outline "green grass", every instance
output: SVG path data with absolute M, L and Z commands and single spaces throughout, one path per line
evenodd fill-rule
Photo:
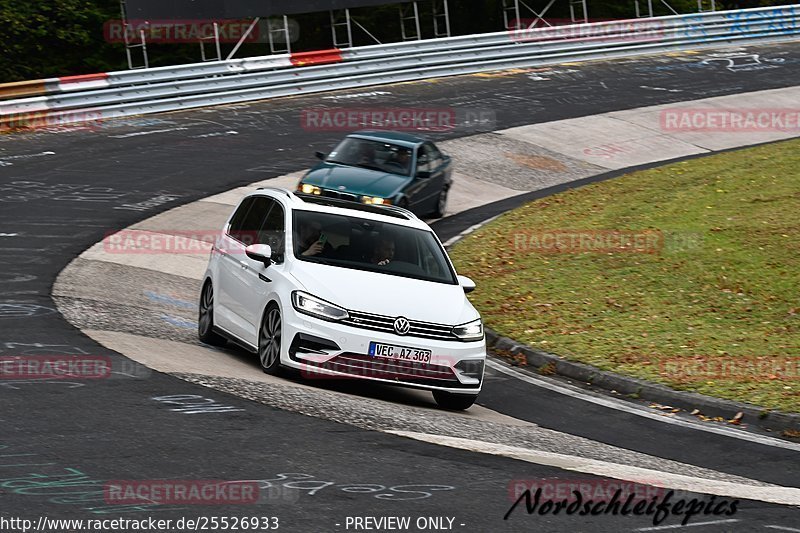
M 490 328 L 531 346 L 604 369 L 722 398 L 749 402 L 771 409 L 800 413 L 800 368 L 779 366 L 789 357 L 800 358 L 800 143 L 796 140 L 688 161 L 632 174 L 539 200 L 507 213 L 457 244 L 451 254 L 460 273 L 473 278 L 479 287 L 470 297 Z M 567 253 L 542 253 L 527 237 L 523 246 L 520 232 L 539 234 L 561 230 L 593 231 L 597 230 L 646 231 L 661 238 L 662 247 L 654 253 L 576 249 Z M 691 377 L 675 370 L 674 359 L 693 371 L 711 363 L 735 360 L 739 366 L 735 373 Z M 779 364 L 776 372 L 744 364 Z

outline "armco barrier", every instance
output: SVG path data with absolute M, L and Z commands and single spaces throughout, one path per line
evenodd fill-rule
M 715 12 L 688 15 L 539 28 L 345 49 L 336 49 L 186 65 L 68 77 L 0 85 L 0 129 L 24 123 L 27 116 L 58 115 L 60 124 L 208 106 L 438 77 L 574 61 L 621 57 L 738 44 L 777 42 L 800 39 L 800 4 L 781 7 Z
M 46 86 L 47 80 L 31 80 L 27 81 L 10 83 L 0 85 L 0 99 L 7 98 L 18 98 L 16 97 L 44 94 L 46 91 Z

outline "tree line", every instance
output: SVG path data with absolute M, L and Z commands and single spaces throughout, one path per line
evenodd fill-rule
M 109 37 L 109 21 L 121 19 L 119 0 L 0 0 L 0 83 L 14 81 L 128 69 L 124 45 Z M 504 27 L 502 0 L 449 0 L 451 32 L 456 35 L 502 31 Z M 292 17 L 293 34 L 292 51 L 301 51 L 325 49 L 333 46 L 329 13 L 310 13 Z M 352 17 L 380 42 L 396 42 L 402 40 L 399 5 L 352 9 Z M 199 44 L 161 44 L 152 42 L 147 45 L 150 67 L 201 61 Z M 633 18 L 635 11 L 633 1 L 588 0 L 590 19 Z M 259 41 L 244 44 L 235 57 L 257 56 L 271 53 L 266 41 L 266 30 L 258 36 Z M 419 1 L 422 37 L 431 38 L 434 34 L 431 1 Z M 716 2 L 719 10 L 783 4 L 787 2 L 747 0 L 730 2 Z M 568 0 L 561 0 L 553 5 L 547 16 L 564 21 L 570 17 Z M 697 11 L 697 0 L 669 0 L 670 5 L 681 14 Z M 353 31 L 353 45 L 375 44 L 375 39 L 355 25 Z M 543 0 L 526 0 L 526 4 L 540 11 L 548 3 Z M 657 15 L 671 14 L 662 2 L 653 2 Z M 141 49 L 132 52 L 135 64 L 142 64 Z M 233 48 L 233 43 L 225 42 L 222 47 L 223 57 Z M 534 17 L 531 13 L 523 10 L 521 18 Z M 206 45 L 207 56 L 214 48 Z M 642 6 L 647 5 L 647 0 L 640 0 Z

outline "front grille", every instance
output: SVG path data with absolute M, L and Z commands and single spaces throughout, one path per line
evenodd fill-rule
M 324 189 L 321 190 L 323 196 L 327 197 L 340 199 L 350 201 L 354 201 L 354 202 L 358 201 L 358 196 L 353 194 Z
M 342 323 L 361 328 L 392 333 L 396 334 L 394 327 L 394 322 L 397 317 L 389 317 L 371 314 L 355 311 L 348 311 L 349 318 L 341 321 Z M 457 337 L 452 334 L 452 326 L 428 323 L 413 320 L 409 320 L 410 326 L 410 331 L 404 336 L 443 340 L 457 340 Z
M 434 386 L 452 388 L 472 388 L 476 386 L 462 384 L 450 367 L 416 362 L 379 358 L 361 354 L 349 353 L 343 353 L 323 363 L 308 361 L 301 361 L 306 365 L 350 375 L 356 378 L 366 378 L 390 380 L 421 386 Z

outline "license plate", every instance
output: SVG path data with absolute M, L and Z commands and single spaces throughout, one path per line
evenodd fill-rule
M 416 362 L 429 363 L 431 359 L 432 350 L 427 350 L 401 346 L 384 344 L 375 342 L 371 342 L 369 346 L 369 355 L 373 357 L 378 357 Z

